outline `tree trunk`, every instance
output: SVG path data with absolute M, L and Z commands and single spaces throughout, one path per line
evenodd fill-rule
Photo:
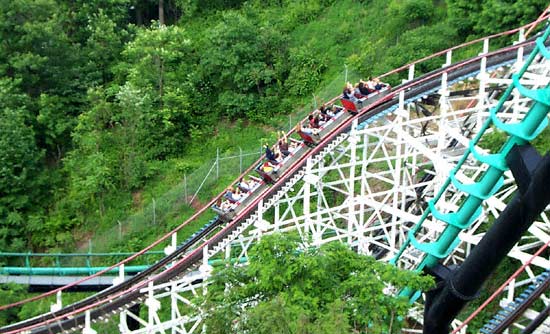
M 164 80 L 164 63 L 162 58 L 159 58 L 159 89 L 160 107 L 162 110 L 163 106 L 163 94 L 164 86 L 163 88 Z
M 138 26 L 142 26 L 143 24 L 143 11 L 140 5 L 138 4 L 136 4 L 135 7 L 135 15 L 136 23 Z
M 163 26 L 165 25 L 164 8 L 164 0 L 159 0 L 158 10 L 159 12 L 159 23 L 162 27 Z

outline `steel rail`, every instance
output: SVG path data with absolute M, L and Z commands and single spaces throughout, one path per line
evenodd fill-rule
M 544 244 L 519 268 L 488 298 L 473 312 L 466 318 L 462 324 L 453 330 L 451 334 L 456 334 L 466 326 L 480 313 L 493 301 L 500 295 L 509 284 L 512 281 L 520 275 L 532 262 L 536 258 L 550 245 L 550 240 Z

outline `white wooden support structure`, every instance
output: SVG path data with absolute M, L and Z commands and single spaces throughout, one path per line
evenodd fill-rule
M 518 52 L 516 61 L 515 68 L 519 69 L 520 68 L 523 66 L 524 60 L 524 49 L 525 48 L 521 47 L 519 49 L 518 47 Z M 518 33 L 518 38 L 517 43 L 521 43 L 525 41 L 525 29 L 520 29 Z
M 171 254 L 176 250 L 177 246 L 177 232 L 171 235 L 171 244 L 169 245 L 164 248 L 164 252 L 166 255 L 170 255 Z
M 412 63 L 409 67 L 408 76 L 408 81 L 412 81 L 414 78 L 415 69 L 415 65 L 413 64 Z
M 483 57 L 481 61 L 480 71 L 478 76 L 479 82 L 478 105 L 479 108 L 482 108 L 485 104 L 486 95 L 485 93 L 487 82 L 488 77 L 487 70 L 487 58 Z M 483 52 L 479 55 L 486 55 L 489 51 L 489 39 L 485 38 L 483 42 Z M 478 132 L 480 127 L 483 123 L 483 112 L 477 112 L 477 120 Z
M 50 312 L 56 312 L 62 308 L 62 291 L 58 291 L 57 293 L 56 291 L 56 302 L 50 305 Z
M 450 50 L 446 52 L 446 60 L 443 66 L 444 67 L 448 66 L 452 64 L 452 50 Z
M 84 327 L 82 331 L 82 334 L 97 334 L 97 330 L 96 332 L 91 326 L 90 311 L 86 311 L 85 316 L 85 323 Z
M 495 102 L 487 97 L 488 72 L 495 76 L 492 80 L 509 80 L 505 71 L 488 68 L 485 56 L 479 67 L 479 85 L 476 97 L 448 95 L 459 79 L 450 82 L 450 72 L 441 74 L 441 86 L 416 96 L 406 96 L 403 91 L 396 96 L 397 104 L 361 124 L 355 121 L 349 132 L 337 134 L 308 158 L 306 162 L 268 197 L 263 197 L 239 224 L 219 242 L 211 242 L 201 249 L 190 249 L 189 253 L 202 251 L 199 261 L 169 282 L 152 282 L 140 289 L 144 297 L 138 302 L 147 307 L 146 320 L 129 311 L 129 306 L 121 308 L 119 330 L 124 333 L 192 333 L 207 332 L 202 320 L 205 311 L 193 303 L 193 296 L 205 294 L 212 269 L 208 261 L 224 260 L 239 266 L 239 259 L 247 258 L 249 249 L 265 235 L 276 233 L 298 233 L 305 244 L 321 245 L 335 241 L 347 243 L 362 253 L 373 256 L 382 261 L 389 261 L 406 241 L 408 233 L 426 209 L 426 203 L 440 187 L 441 177 L 446 177 L 468 147 L 469 138 L 473 137 Z M 460 234 L 460 245 L 445 259 L 444 264 L 460 264 L 481 239 L 487 228 L 487 223 L 502 212 L 517 188 L 510 172 L 504 174 L 504 186 L 492 197 L 484 203 L 482 215 L 474 221 L 471 227 Z M 543 214 L 508 256 L 521 262 L 525 261 L 550 235 L 550 223 L 547 214 Z M 523 83 L 531 89 L 550 82 L 549 64 L 536 62 L 527 72 Z M 432 242 L 446 226 L 442 222 L 429 217 L 417 234 L 420 242 Z M 445 213 L 454 211 L 464 199 L 464 194 L 451 187 L 445 193 L 438 209 Z M 415 269 L 423 254 L 413 247 L 407 247 L 396 265 L 401 269 Z M 468 159 L 458 174 L 461 180 L 473 180 L 487 167 L 473 159 Z M 517 119 L 521 119 L 530 106 L 530 100 L 520 97 L 505 102 L 504 109 L 517 111 Z M 428 96 L 439 96 L 439 103 L 430 107 L 430 114 L 414 113 L 409 106 Z M 528 275 L 531 279 L 541 267 L 550 265 L 548 258 L 539 257 L 530 266 Z M 137 330 L 129 331 L 127 321 L 131 318 L 143 326 Z M 483 56 L 489 51 L 489 39 L 483 41 Z M 414 79 L 414 64 L 408 68 L 409 80 Z M 513 298 L 518 290 L 511 286 L 507 298 Z M 85 330 L 92 331 L 88 312 Z M 452 54 L 450 50 L 446 55 L 446 64 L 451 62 Z M 501 117 L 509 119 L 512 114 L 504 113 Z M 160 312 L 161 306 L 172 309 Z M 472 99 L 478 101 L 477 105 L 470 105 Z M 171 247 L 177 245 L 173 236 Z
M 117 285 L 122 283 L 125 279 L 125 264 L 121 264 L 118 268 L 118 276 L 114 278 L 113 279 L 113 285 Z

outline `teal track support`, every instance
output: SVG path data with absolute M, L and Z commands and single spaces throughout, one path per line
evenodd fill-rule
M 91 275 L 101 271 L 109 267 L 63 267 L 59 268 L 53 267 L 36 267 L 32 268 L 14 267 L 2 267 L 0 270 L 0 275 L 23 275 L 34 276 L 32 275 L 40 276 L 44 275 L 51 276 L 72 276 Z M 123 271 L 127 274 L 136 274 L 150 267 L 146 265 L 138 265 L 136 266 L 125 266 Z M 119 268 L 113 268 L 105 274 L 111 274 L 119 275 Z
M 109 267 L 92 266 L 92 259 L 101 258 L 107 258 L 110 263 L 113 258 L 122 257 L 126 257 L 136 254 L 131 252 L 102 253 L 21 253 L 0 252 L 0 258 L 5 258 L 7 263 L 23 263 L 23 267 L 13 266 L 0 266 L 0 275 L 40 275 L 59 276 L 82 275 L 92 275 Z M 124 270 L 126 274 L 134 274 L 147 269 L 150 265 L 151 256 L 164 256 L 164 251 L 151 251 L 144 254 L 146 262 L 138 265 L 125 266 Z M 86 266 L 63 266 L 61 259 L 83 259 Z M 33 258 L 52 259 L 47 261 L 54 264 L 54 267 L 36 266 L 33 267 L 31 259 Z M 118 274 L 120 269 L 116 268 L 106 274 Z
M 504 159 L 515 144 L 521 145 L 530 142 L 548 125 L 547 115 L 550 108 L 550 88 L 534 89 L 529 89 L 521 85 L 520 79 L 538 54 L 550 60 L 550 52 L 546 49 L 544 42 L 550 34 L 549 27 L 542 36 L 535 42 L 536 46 L 519 72 L 512 77 L 512 83 L 504 93 L 496 107 L 490 111 L 490 117 L 482 126 L 480 131 L 470 143 L 469 147 L 450 174 L 435 198 L 428 203 L 428 207 L 416 225 L 409 231 L 407 240 L 390 263 L 396 264 L 406 248 L 411 245 L 424 253 L 424 257 L 415 270 L 419 271 L 436 266 L 440 260 L 446 258 L 460 242 L 458 236 L 461 231 L 469 227 L 480 214 L 483 201 L 492 196 L 499 190 L 503 183 L 503 174 L 508 168 Z M 504 123 L 498 119 L 498 113 L 503 107 L 515 87 L 522 96 L 529 98 L 534 102 L 522 121 L 515 124 Z M 483 155 L 476 151 L 475 146 L 486 131 L 492 124 L 509 135 L 508 139 L 497 154 Z M 478 181 L 472 184 L 464 184 L 457 180 L 456 174 L 460 169 L 470 154 L 481 163 L 488 165 L 487 169 Z M 461 206 L 455 212 L 441 213 L 436 208 L 436 204 L 451 184 L 467 195 Z M 417 240 L 416 235 L 429 215 L 447 225 L 436 241 L 428 243 L 423 243 Z M 403 290 L 402 294 L 411 297 L 415 292 Z
M 91 275 L 108 268 L 106 267 L 33 267 L 0 267 L 0 275 L 26 275 L 30 276 L 34 275 L 61 276 Z M 249 260 L 245 257 L 233 258 L 229 260 L 209 260 L 208 264 L 214 266 L 226 265 L 228 263 L 244 263 Z M 134 266 L 125 266 L 123 271 L 127 274 L 136 274 L 150 267 L 146 265 L 136 265 Z M 111 274 L 119 275 L 119 268 L 114 268 L 105 274 Z

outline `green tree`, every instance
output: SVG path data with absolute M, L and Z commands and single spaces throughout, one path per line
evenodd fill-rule
M 76 218 L 75 224 L 81 224 L 86 221 L 86 217 L 95 216 L 103 220 L 110 197 L 113 193 L 131 192 L 142 186 L 147 174 L 147 147 L 142 146 L 149 134 L 148 124 L 150 115 L 151 103 L 149 96 L 128 84 L 119 88 L 115 96 L 110 95 L 110 91 L 99 88 L 91 89 L 88 94 L 89 102 L 92 108 L 80 115 L 73 136 L 75 147 L 64 160 L 64 170 L 69 178 L 67 197 L 63 200 L 64 204 L 63 208 L 68 211 L 65 216 Z M 73 224 L 67 221 L 66 226 Z
M 76 122 L 74 121 L 80 110 L 85 92 L 85 82 L 81 80 L 82 64 L 80 45 L 72 40 L 67 28 L 70 24 L 65 8 L 54 0 L 16 0 L 0 2 L 0 39 L 3 43 L 0 52 L 0 75 L 17 80 L 20 90 L 32 98 L 27 101 L 26 108 L 34 118 L 28 120 L 34 127 L 38 145 L 46 150 L 46 154 L 57 161 L 70 145 L 70 133 Z
M 75 111 L 70 112 L 71 116 L 67 114 L 67 110 L 73 109 L 68 104 L 66 99 L 58 95 L 51 95 L 43 92 L 38 98 L 34 100 L 37 104 L 39 110 L 36 119 L 36 124 L 41 133 L 38 136 L 42 142 L 43 146 L 49 149 L 49 155 L 57 161 L 61 159 L 66 152 L 68 147 L 72 146 L 71 133 L 77 123 L 76 115 Z
M 195 18 L 200 15 L 204 17 L 208 16 L 217 11 L 221 11 L 234 9 L 239 7 L 243 4 L 244 0 L 211 0 L 207 2 L 198 0 L 174 0 L 177 8 L 180 10 L 183 17 L 185 19 Z
M 324 57 L 314 52 L 312 46 L 306 46 L 290 50 L 290 71 L 287 80 L 285 81 L 285 85 L 290 93 L 297 96 L 304 96 L 313 93 L 321 80 L 321 76 L 327 67 Z
M 119 66 L 119 71 L 126 75 L 128 83 L 143 94 L 150 96 L 150 106 L 142 111 L 149 113 L 142 115 L 147 132 L 147 136 L 142 139 L 149 157 L 154 158 L 164 158 L 177 152 L 181 152 L 183 147 L 183 141 L 192 123 L 190 112 L 191 105 L 189 96 L 190 86 L 188 77 L 192 69 L 192 56 L 190 46 L 190 42 L 184 29 L 174 26 L 154 26 L 150 28 L 138 30 L 135 40 L 127 44 L 123 54 L 127 61 Z
M 457 38 L 456 30 L 444 23 L 439 23 L 431 26 L 423 26 L 413 30 L 403 33 L 399 40 L 399 43 L 389 48 L 386 53 L 384 61 L 375 67 L 375 73 L 382 73 L 401 66 L 410 62 L 432 54 L 435 52 L 443 50 L 454 45 Z M 433 70 L 442 65 L 444 59 L 436 59 L 424 62 L 416 66 L 416 71 L 423 73 Z
M 137 1 L 133 0 L 56 0 L 60 7 L 66 14 L 68 22 L 71 39 L 83 45 L 96 31 L 96 26 L 104 24 L 105 18 L 114 23 L 117 31 L 121 31 L 125 30 L 130 20 L 129 14 L 133 5 Z M 95 22 L 98 18 L 100 22 Z
M 457 0 L 447 0 L 449 21 L 462 37 L 474 36 L 479 37 L 509 29 L 531 22 L 548 6 L 548 2 L 543 0 L 527 0 L 523 1 L 505 0 L 487 0 L 479 1 Z
M 433 22 L 436 18 L 436 14 L 435 7 L 432 0 L 411 0 L 407 1 L 392 1 L 388 7 L 390 23 L 393 29 L 402 32 L 416 28 Z
M 243 268 L 226 267 L 215 272 L 205 300 L 205 307 L 209 310 L 206 323 L 209 332 L 216 333 L 228 332 L 245 333 L 347 333 L 351 330 L 373 333 L 397 333 L 409 307 L 408 300 L 385 294 L 384 290 L 389 286 L 398 289 L 408 286 L 413 289 L 426 289 L 433 283 L 431 278 L 420 276 L 412 272 L 402 271 L 390 265 L 378 262 L 372 258 L 356 254 L 341 243 L 331 243 L 317 249 L 301 248 L 297 239 L 284 236 L 265 236 L 249 253 L 249 265 Z M 245 304 L 249 307 L 242 309 Z
M 0 284 L 0 299 L 4 305 L 19 301 L 26 293 L 26 287 L 20 284 L 8 283 L 10 284 Z M 12 324 L 20 320 L 17 315 L 21 308 L 22 307 L 16 307 L 0 312 L 0 325 L 5 325 Z
M 29 124 L 30 115 L 24 107 L 16 107 L 17 101 L 25 101 L 24 95 L 18 94 L 11 80 L 0 79 L 0 223 L 0 249 L 6 249 L 21 250 L 27 247 L 25 234 L 25 217 L 40 202 L 43 184 L 40 169 L 44 155 L 42 150 L 37 147 L 33 129 Z
M 86 27 L 88 34 L 83 52 L 87 55 L 87 60 L 84 66 L 88 77 L 87 81 L 91 85 L 95 84 L 108 85 L 113 79 L 113 68 L 117 62 L 123 49 L 125 40 L 129 34 L 125 29 L 121 29 L 103 10 L 99 9 L 99 12 L 90 17 Z
M 201 41 L 199 48 L 201 55 L 198 82 L 202 87 L 202 104 L 209 105 L 213 104 L 221 109 L 221 116 L 228 117 L 233 119 L 244 116 L 253 120 L 263 120 L 268 119 L 277 111 L 278 95 L 282 93 L 280 86 L 284 81 L 288 71 L 286 60 L 288 53 L 286 38 L 274 31 L 268 21 L 260 21 L 254 11 L 250 10 L 244 14 L 230 11 L 224 13 L 220 23 L 204 32 L 206 37 Z
M 119 111 L 114 118 L 117 125 L 115 129 L 117 134 L 114 138 L 116 142 L 115 146 L 118 153 L 118 158 L 120 169 L 119 175 L 124 189 L 129 190 L 133 190 L 142 186 L 146 175 L 146 151 L 141 145 L 149 135 L 149 129 L 147 125 L 149 122 L 148 116 L 150 116 L 150 101 L 148 95 L 143 93 L 127 84 L 121 88 L 117 95 Z
M 113 118 L 114 110 L 113 104 L 108 101 L 103 91 L 98 89 L 89 91 L 90 102 L 93 106 L 90 110 L 80 115 L 73 136 L 76 148 L 70 152 L 64 160 L 64 168 L 69 178 L 69 196 L 76 212 L 82 216 L 88 213 L 89 208 L 94 208 L 101 217 L 105 211 L 105 198 L 108 192 L 115 188 L 117 163 L 116 154 L 117 146 L 112 132 L 105 130 L 114 126 Z
M 474 28 L 477 24 L 479 17 L 478 15 L 472 15 L 472 13 L 477 13 L 481 12 L 482 5 L 482 1 L 454 0 L 447 0 L 448 8 L 448 16 L 450 24 L 454 26 L 460 36 L 466 37 L 470 35 L 474 32 Z
M 533 21 L 548 5 L 548 1 L 538 0 L 526 0 L 522 1 L 504 0 L 484 0 L 482 6 L 482 10 L 474 27 L 476 32 L 481 35 L 485 35 L 502 31 Z

